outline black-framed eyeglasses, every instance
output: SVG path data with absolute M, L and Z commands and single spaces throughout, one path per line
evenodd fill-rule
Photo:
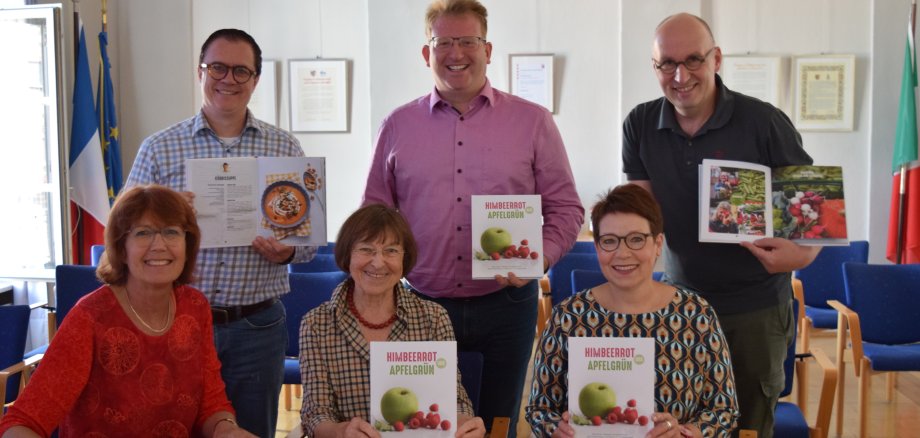
M 634 250 L 641 250 L 646 244 L 648 238 L 654 235 L 651 233 L 644 233 L 635 232 L 627 234 L 626 236 L 620 236 L 613 234 L 609 234 L 601 235 L 598 240 L 598 244 L 604 251 L 611 252 L 616 251 L 620 246 L 620 241 L 625 241 L 627 248 Z
M 710 54 L 714 51 L 715 46 L 701 56 L 697 55 L 692 55 L 681 61 L 666 60 L 662 62 L 659 62 L 653 58 L 654 66 L 655 68 L 665 74 L 671 74 L 675 73 L 680 65 L 684 65 L 687 70 L 694 71 L 698 69 L 703 65 Z
M 221 63 L 202 63 L 199 67 L 207 70 L 209 76 L 213 79 L 218 81 L 224 79 L 231 71 L 233 79 L 239 84 L 243 84 L 249 81 L 257 73 L 244 66 L 231 66 Z
M 476 36 L 451 37 L 443 36 L 436 36 L 429 39 L 429 44 L 435 51 L 442 51 L 450 49 L 453 45 L 455 41 L 462 50 L 473 50 L 479 48 L 482 44 L 486 43 L 486 39 Z

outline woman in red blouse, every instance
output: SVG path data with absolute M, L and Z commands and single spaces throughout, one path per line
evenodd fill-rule
M 96 275 L 107 284 L 79 300 L 63 322 L 26 389 L 0 422 L 2 438 L 48 436 L 58 427 L 60 437 L 170 436 L 254 437 L 236 425 L 233 409 L 227 399 L 213 342 L 210 308 L 206 299 L 200 292 L 186 285 L 191 280 L 200 240 L 200 233 L 191 204 L 178 193 L 160 186 L 138 186 L 125 191 L 113 206 L 106 229 L 106 249 Z

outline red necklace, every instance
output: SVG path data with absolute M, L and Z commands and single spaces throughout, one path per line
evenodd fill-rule
M 369 322 L 361 316 L 356 307 L 354 301 L 354 285 L 350 284 L 346 294 L 348 309 L 361 325 L 371 329 L 383 329 L 393 324 L 398 318 L 395 312 L 387 321 L 377 324 Z M 394 308 L 397 301 L 396 296 L 396 287 L 394 287 Z

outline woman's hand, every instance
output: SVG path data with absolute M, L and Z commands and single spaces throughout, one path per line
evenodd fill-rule
M 692 424 L 680 424 L 676 418 L 670 414 L 664 413 L 654 413 L 651 418 L 654 426 L 647 434 L 646 438 L 664 437 L 673 438 L 702 438 L 701 430 Z
M 380 433 L 369 423 L 360 418 L 356 417 L 345 423 L 340 423 L 340 425 L 344 425 L 344 428 L 340 429 L 341 433 L 339 436 L 342 438 L 362 438 L 366 437 L 373 438 L 380 438 Z
M 479 417 L 468 417 L 470 416 L 460 414 L 458 417 L 458 426 L 455 435 L 456 438 L 480 438 L 485 436 L 486 431 L 483 420 Z
M 557 424 L 557 428 L 552 435 L 552 438 L 572 438 L 576 435 L 574 429 L 569 422 L 571 419 L 571 414 L 567 411 L 563 412 L 561 421 Z

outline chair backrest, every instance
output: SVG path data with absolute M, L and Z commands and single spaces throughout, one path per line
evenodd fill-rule
M 98 266 L 100 260 L 103 253 L 104 253 L 105 247 L 104 245 L 91 245 L 91 266 Z
M 793 336 L 792 341 L 787 348 L 787 354 L 783 364 L 784 369 L 785 381 L 783 390 L 781 391 L 780 398 L 788 396 L 792 391 L 794 377 L 796 354 L 796 336 Z M 792 309 L 793 313 L 793 333 L 797 333 L 799 306 L 798 300 L 793 299 Z
M 461 374 L 461 381 L 472 403 L 474 412 L 477 416 L 479 413 L 479 400 L 481 385 L 482 370 L 484 361 L 483 354 L 479 352 L 467 351 L 460 351 L 458 354 L 458 368 Z
M 573 292 L 574 293 L 599 285 L 607 281 L 602 272 L 601 271 L 593 270 L 573 269 L 571 272 L 571 284 Z M 659 281 L 664 273 L 657 271 L 652 274 L 653 281 Z
M 920 288 L 920 264 L 890 265 L 878 265 L 848 262 L 843 264 L 843 274 L 847 306 L 859 315 L 862 338 L 864 342 L 893 345 L 920 342 L 920 308 L 917 304 L 917 293 Z
M 30 313 L 30 307 L 26 305 L 6 305 L 0 307 L 0 371 L 23 360 Z M 8 379 L 6 389 L 6 398 L 2 404 L 10 403 L 15 400 L 18 394 L 20 375 L 14 375 Z
M 568 252 L 573 253 L 595 253 L 596 251 L 594 242 L 593 241 L 576 241 L 572 249 Z
M 60 326 L 67 314 L 73 307 L 79 299 L 102 286 L 104 284 L 98 280 L 96 276 L 96 267 L 92 266 L 78 265 L 57 265 L 55 272 L 55 294 L 56 300 L 55 304 L 57 325 Z
M 321 246 L 317 248 L 317 254 L 334 254 L 335 244 L 335 242 L 329 241 L 326 246 Z
M 795 272 L 795 277 L 803 282 L 804 300 L 806 306 L 830 309 L 827 300 L 837 300 L 846 304 L 841 266 L 846 262 L 854 262 L 867 263 L 868 257 L 869 245 L 867 241 L 853 241 L 847 246 L 828 246 L 823 248 L 813 262 L 808 266 Z
M 296 263 L 291 263 L 288 267 L 288 272 L 293 273 L 322 272 L 341 272 L 341 269 L 337 265 L 333 254 L 318 254 L 310 262 Z
M 329 299 L 336 286 L 346 279 L 347 274 L 341 271 L 330 272 L 289 273 L 290 292 L 282 296 L 281 300 L 286 310 L 286 321 L 288 332 L 288 343 L 286 351 L 286 356 L 295 357 L 299 355 L 299 333 L 301 321 L 308 312 Z
M 576 269 L 599 271 L 599 266 L 596 252 L 588 253 L 576 253 L 570 252 L 561 258 L 556 264 L 551 267 L 547 273 L 549 281 L 553 305 L 557 304 L 573 293 L 571 278 L 571 270 Z

